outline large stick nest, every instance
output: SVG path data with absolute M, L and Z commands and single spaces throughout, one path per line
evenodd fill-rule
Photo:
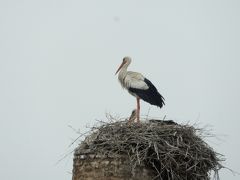
M 156 173 L 156 177 L 153 179 L 170 180 L 206 180 L 210 179 L 210 173 L 215 171 L 215 178 L 218 179 L 218 170 L 222 168 L 221 164 L 222 156 L 214 151 L 208 144 L 203 141 L 202 136 L 203 129 L 199 129 L 189 125 L 180 125 L 170 121 L 164 121 L 152 120 L 140 124 L 134 123 L 129 125 L 126 121 L 122 121 L 107 123 L 102 123 L 98 126 L 92 128 L 90 133 L 75 151 L 75 156 L 83 154 L 100 154 L 104 156 L 116 157 L 120 155 L 125 155 L 130 158 L 131 166 L 133 169 L 138 165 L 145 165 L 152 168 Z

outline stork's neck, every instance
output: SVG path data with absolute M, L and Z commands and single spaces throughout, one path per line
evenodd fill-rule
M 124 86 L 125 88 L 124 83 L 124 78 L 126 77 L 127 73 L 127 69 L 130 63 L 126 62 L 128 63 L 124 64 L 120 71 L 119 70 L 118 78 L 123 88 Z
M 119 72 L 118 78 L 120 76 L 125 76 L 127 72 L 127 69 L 130 63 L 131 62 L 128 62 L 124 64 Z

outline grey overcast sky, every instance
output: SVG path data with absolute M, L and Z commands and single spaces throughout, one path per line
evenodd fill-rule
M 153 82 L 166 100 L 166 106 L 161 110 L 146 103 L 142 102 L 142 116 L 146 115 L 150 107 L 150 116 L 161 118 L 165 115 L 179 123 L 197 123 L 201 126 L 210 125 L 214 132 L 220 139 L 209 139 L 209 143 L 217 151 L 225 155 L 227 159 L 225 165 L 239 172 L 240 128 L 240 80 L 240 0 L 173 0 L 169 1 L 157 0 L 38 0 L 0 0 L 0 147 L 0 180 L 51 180 L 55 179 L 62 180 L 71 179 L 72 161 L 71 155 L 56 165 L 58 160 L 77 145 L 67 147 L 77 135 L 68 125 L 84 131 L 86 126 L 94 123 L 96 119 L 105 119 L 106 111 L 124 118 L 128 116 L 136 103 L 134 98 L 121 88 L 114 73 L 121 62 L 123 57 L 127 55 L 132 57 L 133 61 L 129 68 L 134 71 L 140 72 Z M 223 180 L 238 180 L 240 176 L 233 176 L 228 170 L 222 170 L 220 174 Z

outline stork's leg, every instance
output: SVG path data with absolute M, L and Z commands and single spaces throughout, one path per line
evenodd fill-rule
M 140 98 L 137 97 L 137 122 L 140 123 Z

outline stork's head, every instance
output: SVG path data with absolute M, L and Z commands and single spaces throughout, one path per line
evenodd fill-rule
M 115 75 L 124 67 L 127 67 L 131 62 L 131 58 L 127 56 L 125 57 L 124 57 L 122 62 L 120 66 L 116 72 Z

